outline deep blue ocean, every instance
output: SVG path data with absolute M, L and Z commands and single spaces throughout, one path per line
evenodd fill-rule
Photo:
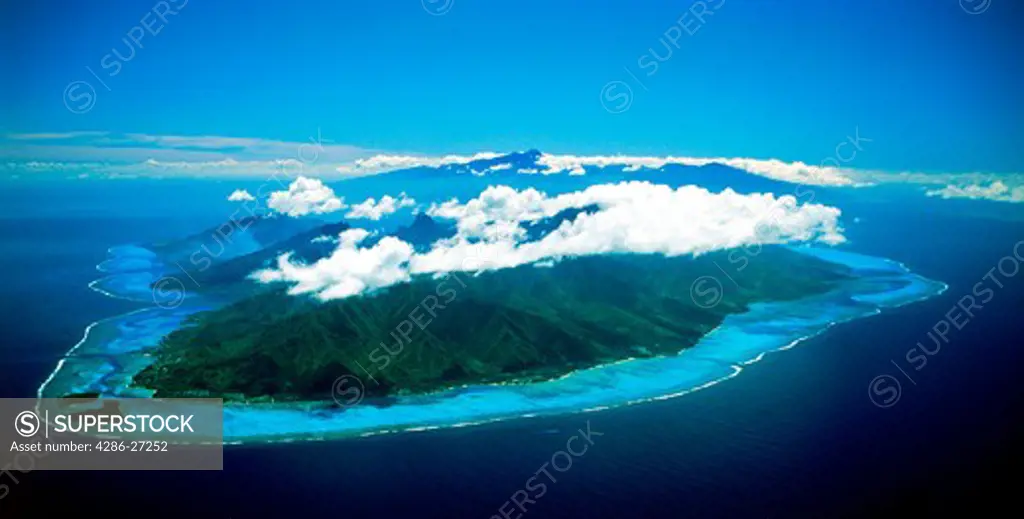
M 1024 275 L 994 275 L 1005 285 L 917 371 L 904 356 L 919 341 L 931 347 L 928 331 L 1024 238 L 1024 214 L 1014 204 L 930 199 L 907 187 L 829 192 L 827 201 L 843 207 L 850 250 L 901 261 L 914 272 L 950 285 L 943 295 L 838 326 L 787 351 L 769 355 L 736 378 L 680 398 L 591 413 L 518 420 L 473 427 L 314 443 L 227 447 L 224 472 L 128 473 L 39 472 L 22 475 L 0 504 L 0 517 L 41 517 L 91 504 L 108 517 L 492 517 L 581 428 L 599 432 L 592 446 L 564 472 L 556 472 L 544 495 L 528 507 L 524 517 L 835 517 L 877 515 L 883 511 L 918 517 L 949 510 L 950 503 L 971 503 L 975 512 L 1015 498 L 1024 429 L 1024 342 Z M 0 397 L 29 397 L 91 322 L 135 309 L 139 304 L 109 298 L 87 288 L 109 246 L 185 235 L 221 222 L 231 210 L 222 201 L 229 184 L 207 181 L 127 181 L 0 184 L 0 327 Z M 886 409 L 873 404 L 868 385 L 880 375 L 893 376 L 901 385 L 900 399 Z

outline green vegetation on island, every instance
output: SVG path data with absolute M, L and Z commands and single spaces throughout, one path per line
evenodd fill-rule
M 826 292 L 850 277 L 846 268 L 779 247 L 765 247 L 755 256 L 736 251 L 673 258 L 651 255 L 614 255 L 568 259 L 548 267 L 528 266 L 478 274 L 460 273 L 437 279 L 423 277 L 370 294 L 325 302 L 310 297 L 287 295 L 283 287 L 265 290 L 220 309 L 195 315 L 189 324 L 166 337 L 154 354 L 156 362 L 135 377 L 135 384 L 155 390 L 158 397 L 212 396 L 235 400 L 330 400 L 333 381 L 346 374 L 360 378 L 370 398 L 429 392 L 467 384 L 517 383 L 555 378 L 573 371 L 623 359 L 677 354 L 719 325 L 727 315 L 745 311 L 751 303 L 793 299 Z

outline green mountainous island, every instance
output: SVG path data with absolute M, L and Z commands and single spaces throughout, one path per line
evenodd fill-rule
M 748 256 L 738 250 L 683 257 L 625 254 L 567 259 L 550 266 L 527 266 L 478 274 L 457 273 L 438 279 L 424 277 L 365 295 L 323 302 L 310 297 L 290 295 L 279 285 L 258 286 L 243 277 L 258 265 L 277 256 L 282 244 L 223 262 L 204 276 L 207 288 L 251 284 L 247 295 L 220 309 L 194 315 L 186 325 L 164 338 L 154 356 L 155 362 L 135 377 L 135 385 L 155 390 L 157 397 L 221 397 L 231 401 L 281 401 L 330 400 L 333 382 L 346 374 L 360 378 L 369 398 L 432 392 L 464 385 L 519 383 L 557 378 L 573 371 L 630 358 L 672 355 L 691 346 L 731 314 L 744 312 L 751 303 L 794 299 L 826 292 L 851 277 L 846 268 L 780 247 L 766 247 Z M 436 235 L 439 231 L 423 219 L 412 225 Z M 302 242 L 318 233 L 304 228 Z M 304 250 L 300 255 L 314 261 L 314 251 Z

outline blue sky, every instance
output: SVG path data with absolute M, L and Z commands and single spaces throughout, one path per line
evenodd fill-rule
M 90 130 L 151 135 L 224 136 L 302 143 L 319 130 L 324 139 L 362 149 L 435 154 L 534 148 L 556 153 L 717 156 L 771 158 L 818 163 L 855 130 L 872 142 L 852 167 L 933 172 L 1024 172 L 1023 62 L 1020 31 L 1024 4 L 1011 0 L 908 0 L 894 3 L 847 0 L 706 0 L 704 22 L 694 19 L 690 1 L 447 0 L 293 2 L 171 1 L 112 2 L 2 2 L 0 9 L 0 64 L 9 75 L 0 84 L 0 134 Z M 95 90 L 95 103 L 86 113 L 73 113 L 65 104 L 68 84 L 87 80 Z M 622 113 L 610 113 L 602 104 L 602 89 L 611 81 L 623 81 L 633 92 L 628 106 Z M 622 84 L 604 98 L 614 111 L 622 107 Z M 145 19 L 151 30 L 129 47 L 131 33 Z M 652 51 L 664 58 L 652 76 L 650 66 Z M 983 13 L 965 12 L 989 1 Z M 178 14 L 149 15 L 169 7 Z

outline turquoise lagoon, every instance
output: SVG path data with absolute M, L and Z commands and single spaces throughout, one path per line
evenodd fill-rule
M 918 276 L 898 262 L 833 248 L 791 246 L 791 250 L 849 267 L 855 277 L 829 293 L 792 301 L 755 304 L 744 314 L 732 315 L 695 345 L 674 356 L 628 360 L 572 373 L 558 379 L 530 384 L 461 387 L 426 395 L 402 396 L 389 399 L 385 405 L 338 406 L 333 402 L 270 404 L 227 404 L 224 410 L 224 442 L 235 443 L 312 440 L 458 427 L 542 415 L 588 412 L 681 396 L 735 377 L 748 365 L 771 353 L 783 351 L 838 324 L 939 295 L 947 285 Z M 189 279 L 160 264 L 153 253 L 141 247 L 125 246 L 108 250 L 109 259 L 97 268 L 108 275 L 89 286 L 109 296 L 149 303 L 154 306 L 93 323 L 38 390 L 38 397 L 55 397 L 79 393 L 98 393 L 106 396 L 150 397 L 149 390 L 130 387 L 131 377 L 151 362 L 150 354 L 164 336 L 184 324 L 189 315 L 224 304 L 191 295 L 185 286 Z M 352 379 L 345 384 L 346 396 L 364 383 L 373 382 Z M 162 279 L 170 280 L 154 293 L 151 284 Z

